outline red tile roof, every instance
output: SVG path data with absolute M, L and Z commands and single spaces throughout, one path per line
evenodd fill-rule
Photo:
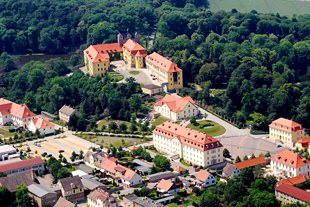
M 186 170 L 186 169 L 180 166 L 176 166 L 178 167 L 174 168 L 175 169 L 173 170 L 178 172 Z
M 223 146 L 222 145 L 217 139 L 213 138 L 213 137 L 201 132 L 193 130 L 184 126 L 179 125 L 169 121 L 167 121 L 157 126 L 156 127 L 153 131 L 153 133 L 163 136 L 170 139 L 174 139 L 176 136 L 180 142 L 191 147 L 204 151 L 215 149 Z
M 278 186 L 284 184 L 290 185 L 294 185 L 298 184 L 303 183 L 307 180 L 305 179 L 309 179 L 309 176 L 307 174 L 304 174 L 294 177 L 279 181 L 277 183 Z
M 298 199 L 307 202 L 305 203 L 310 203 L 310 193 L 306 191 L 300 189 L 291 185 L 289 185 L 283 184 L 285 185 L 281 185 L 276 188 L 276 191 L 279 191 L 289 195 Z
M 177 97 L 167 94 L 166 94 L 164 98 L 161 100 L 155 103 L 154 105 L 160 106 L 164 106 L 162 105 L 166 104 L 170 110 L 174 112 L 178 112 L 183 111 L 185 107 L 186 107 L 189 102 L 193 104 L 195 104 L 195 103 L 192 99 L 192 98 L 188 96 L 186 97 L 181 98 Z
M 207 171 L 202 169 L 203 170 L 200 170 L 196 177 L 196 179 L 201 180 L 199 181 L 205 182 L 208 178 L 210 175 L 211 174 Z
M 274 121 L 269 125 L 271 128 L 275 128 L 281 130 L 289 132 L 293 132 L 297 131 L 304 130 L 304 129 L 301 124 L 299 124 L 291 120 L 289 120 L 284 118 L 280 118 Z
M 105 44 L 93 45 L 89 46 L 85 51 L 84 49 L 84 54 L 86 54 L 86 55 L 92 63 L 106 62 L 107 61 L 110 59 L 109 53 L 122 52 L 122 48 L 120 47 L 118 43 L 108 43 L 110 44 Z
M 308 147 L 308 146 L 310 142 L 310 137 L 306 138 L 304 138 L 297 141 L 298 144 L 299 142 L 302 146 L 303 147 Z
M 22 104 L 20 105 L 5 99 L 6 98 L 0 98 L 0 111 L 2 115 L 10 114 L 20 118 L 28 118 L 36 116 L 36 114 L 35 114 L 29 110 L 29 108 L 24 104 Z
M 136 172 L 133 171 L 133 170 L 123 167 L 127 170 L 126 171 L 124 175 L 122 175 L 122 178 L 128 181 L 130 181 L 136 173 Z
M 28 160 L 24 160 L 16 162 L 3 165 L 0 166 L 0 172 L 5 172 L 17 169 L 28 167 L 41 164 L 44 164 L 44 161 L 39 157 L 35 158 L 29 159 Z
M 141 46 L 140 44 L 135 42 L 131 39 L 130 39 L 125 42 L 127 43 L 124 43 L 123 48 L 129 52 L 130 54 L 139 55 L 137 56 L 142 56 L 146 54 L 147 54 L 146 49 Z
M 38 118 L 32 120 L 32 121 L 36 128 L 40 128 L 41 129 L 49 127 L 51 127 L 55 126 L 55 125 L 48 121 L 40 117 Z
M 251 167 L 256 165 L 257 164 L 262 164 L 266 163 L 266 159 L 263 157 L 259 157 L 255 158 L 241 162 L 233 164 L 240 170 L 246 167 Z
M 121 177 L 126 180 L 130 181 L 132 178 L 132 177 L 137 173 L 132 170 L 121 165 L 116 164 L 115 158 L 111 157 L 112 158 L 107 158 L 101 166 L 101 168 L 102 168 L 114 174 L 117 171 L 121 172 L 123 175 Z
M 164 57 L 155 52 L 153 52 L 153 53 L 147 56 L 146 56 L 145 60 L 150 63 L 158 67 L 162 70 L 166 71 L 167 72 L 176 72 L 183 71 L 176 64 Z
M 103 167 L 103 169 L 108 171 L 109 172 L 114 174 L 115 172 L 115 168 L 117 165 L 115 161 L 114 159 L 114 161 L 109 158 L 107 158 L 103 163 L 101 166 L 102 169 Z
M 137 150 L 139 148 L 135 146 L 132 146 L 127 149 L 132 150 Z
M 163 179 L 162 179 L 157 186 L 157 188 L 161 189 L 165 191 L 168 191 L 173 185 L 173 183 L 167 180 Z
M 307 164 L 308 166 L 310 163 L 310 161 L 309 161 L 304 157 L 295 152 L 285 149 L 279 153 L 270 159 L 292 167 L 297 168 L 304 166 Z

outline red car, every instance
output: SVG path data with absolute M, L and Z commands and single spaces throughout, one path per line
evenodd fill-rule
M 63 150 L 59 150 L 59 153 L 63 153 L 65 151 Z

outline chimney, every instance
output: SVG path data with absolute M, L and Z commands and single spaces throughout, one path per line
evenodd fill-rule
M 34 182 L 36 178 L 36 177 L 34 169 L 31 169 L 31 178 Z

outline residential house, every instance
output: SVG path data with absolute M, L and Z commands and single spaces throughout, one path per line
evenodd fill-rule
M 295 122 L 294 121 L 283 118 L 279 118 L 271 123 L 269 126 L 269 134 L 270 138 L 281 141 L 283 143 L 284 143 L 294 147 L 295 143 L 301 139 L 305 138 L 305 128 L 302 127 L 302 125 Z
M 11 176 L 5 177 L 1 177 L 0 180 L 0 186 L 5 186 L 10 191 L 14 193 L 16 191 L 16 187 L 24 183 L 27 187 L 28 186 L 32 184 L 38 184 L 39 182 L 37 179 L 35 172 L 32 170 L 33 171 L 28 171 L 23 173 L 17 174 Z
M 106 159 L 106 156 L 104 152 L 93 152 L 89 151 L 85 154 L 84 159 L 85 164 L 92 168 L 99 169 L 101 169 L 101 166 Z
M 71 203 L 71 202 L 67 200 L 62 197 L 60 197 L 57 202 L 54 206 L 55 207 L 75 207 L 78 205 Z
M 74 115 L 74 114 L 78 115 L 76 114 L 80 114 L 80 112 L 74 108 L 70 106 L 64 105 L 59 111 L 59 119 L 64 122 L 68 123 L 70 119 L 70 117 Z
M 183 98 L 173 96 L 168 94 L 166 94 L 164 98 L 154 104 L 154 109 L 157 113 L 158 111 L 162 116 L 167 118 L 171 120 L 172 121 L 178 121 L 184 119 L 190 119 L 191 116 L 196 116 L 199 112 L 198 108 L 195 104 L 191 97 L 187 96 L 188 97 L 181 97 Z
M 39 207 L 46 207 L 47 205 L 52 206 L 54 206 L 56 203 L 61 194 L 61 192 L 59 188 L 48 188 L 42 185 L 38 184 L 32 184 L 28 186 L 28 188 L 30 197 L 32 198 L 34 203 Z
M 156 77 L 164 90 L 165 91 L 178 91 L 183 88 L 183 71 L 174 63 L 166 58 L 155 52 L 153 52 L 153 53 L 147 56 L 146 55 L 145 61 L 147 69 Z
M 208 171 L 201 169 L 203 170 L 200 170 L 196 177 L 196 187 L 203 188 L 209 187 L 213 185 L 216 185 L 216 180 L 214 176 L 210 173 Z
M 123 58 L 126 64 L 127 64 L 131 67 L 139 68 L 143 68 L 144 66 L 144 57 L 147 56 L 147 52 L 145 48 L 142 47 L 139 43 L 135 42 L 131 39 L 129 39 L 124 43 L 122 48 L 123 50 Z
M 272 169 L 274 174 L 279 175 L 290 177 L 295 177 L 299 175 L 305 174 L 310 175 L 310 161 L 309 161 L 304 157 L 295 152 L 285 149 L 273 157 L 271 159 L 271 171 Z
M 124 207 L 134 207 L 134 203 L 135 205 L 134 200 L 135 200 L 139 197 L 134 194 L 128 194 L 130 195 L 123 196 L 123 198 L 122 203 Z
M 283 185 L 283 184 L 290 185 L 294 186 L 298 184 L 302 184 L 305 183 L 306 180 L 310 178 L 309 177 L 307 174 L 304 174 L 294 177 L 278 181 L 276 184 L 276 186 Z
M 310 137 L 305 138 L 301 139 L 296 142 L 296 148 L 300 149 L 299 150 L 303 149 L 304 151 L 308 151 L 310 150 L 309 147 L 310 141 Z
M 33 158 L 25 160 L 23 160 L 7 164 L 2 165 L 0 166 L 0 170 L 1 172 L 5 172 L 7 175 L 8 176 L 19 174 L 33 170 L 37 173 L 43 173 L 44 175 L 45 170 L 44 165 L 44 161 L 39 157 L 35 158 Z
M 115 169 L 117 166 L 116 161 L 114 157 L 109 157 L 111 158 L 107 158 L 103 163 L 101 166 L 101 167 L 106 174 L 114 176 L 116 172 Z
M 154 94 L 158 94 L 163 91 L 161 86 L 156 85 L 152 84 L 147 84 L 149 85 L 145 85 L 141 87 L 143 93 L 147 94 L 151 96 L 156 95 Z
M 223 182 L 227 182 L 228 179 L 231 179 L 235 177 L 233 176 L 238 176 L 240 172 L 239 168 L 236 166 L 232 164 L 228 163 L 227 164 L 224 168 L 222 174 L 222 176 L 220 180 Z
M 164 179 L 163 179 L 158 183 L 157 187 L 157 191 L 159 191 L 159 192 L 164 194 L 166 193 L 171 194 L 175 194 L 179 192 L 180 190 L 181 189 L 174 184 L 174 183 Z
M 85 178 L 81 178 L 81 181 L 84 187 L 84 191 L 89 192 L 93 191 L 94 190 L 102 190 L 107 191 L 107 187 L 106 185 L 99 182 L 94 179 Z
M 37 129 L 39 130 L 41 135 L 45 135 L 54 134 L 55 130 L 55 125 L 48 121 L 40 117 L 38 118 L 32 119 L 28 127 L 28 129 L 34 133 L 35 133 Z
M 184 160 L 193 164 L 200 165 L 204 167 L 212 165 L 223 162 L 223 146 L 220 141 L 204 133 L 174 123 L 169 121 L 167 121 L 155 127 L 153 131 L 153 139 L 154 145 L 157 151 L 169 154 L 173 154 L 177 155 Z
M 241 171 L 243 168 L 248 167 L 254 167 L 256 165 L 260 164 L 264 167 L 265 166 L 267 162 L 265 158 L 263 157 L 259 157 L 255 158 L 248 160 L 240 162 L 233 164 Z
M 29 124 L 31 120 L 37 118 L 37 115 L 30 111 L 28 107 L 24 104 L 17 104 L 8 100 L 4 98 L 0 98 L 0 125 L 12 124 L 16 126 L 23 127 L 27 129 Z
M 120 201 L 116 198 L 112 196 L 108 193 L 100 190 L 93 190 L 87 197 L 87 203 L 88 207 L 116 207 L 120 206 Z
M 276 186 L 275 192 L 276 198 L 281 201 L 282 204 L 291 204 L 299 202 L 301 204 L 306 204 L 310 203 L 310 193 L 301 189 L 298 188 L 291 185 L 284 184 L 277 187 Z
M 84 199 L 84 187 L 79 176 L 72 176 L 74 177 L 69 177 L 60 179 L 57 184 L 57 186 L 61 189 L 62 195 L 66 200 L 71 201 L 79 201 Z

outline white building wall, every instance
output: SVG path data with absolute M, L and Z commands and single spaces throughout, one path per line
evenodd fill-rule
M 271 169 L 272 169 L 274 174 L 283 173 L 287 176 L 290 177 L 295 177 L 299 175 L 305 174 L 305 173 L 309 175 L 310 177 L 310 166 L 306 164 L 307 165 L 297 168 L 295 168 L 288 165 L 282 163 L 281 160 L 283 159 L 280 159 L 279 162 L 272 160 L 271 161 Z
M 40 173 L 40 172 L 44 173 L 45 169 L 44 171 L 44 164 L 38 164 L 40 165 L 28 166 L 30 167 L 21 168 L 14 170 L 6 171 L 5 174 L 6 172 L 7 176 L 9 176 L 22 173 L 26 172 L 31 171 L 31 169 L 35 170 L 35 172 Z
M 198 115 L 199 111 L 197 107 L 193 104 L 190 102 L 189 101 L 185 108 L 181 111 L 180 112 L 176 112 L 170 111 L 169 107 L 165 104 L 162 106 L 154 106 L 154 110 L 160 113 L 161 113 L 161 115 L 171 120 L 172 121 L 177 121 L 183 119 L 188 119 L 192 116 Z
M 55 130 L 55 126 L 50 126 L 52 127 L 48 127 L 40 129 L 39 130 L 41 135 L 46 134 L 54 134 Z M 31 121 L 28 127 L 28 129 L 34 133 L 35 133 L 35 132 L 37 128 L 32 121 Z

